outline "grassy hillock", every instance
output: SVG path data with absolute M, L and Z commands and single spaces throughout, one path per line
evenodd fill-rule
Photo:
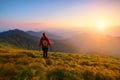
M 42 52 L 40 51 L 27 50 L 19 49 L 1 48 L 0 49 L 0 80 L 120 80 L 120 58 L 113 57 L 107 56 L 87 54 L 69 54 L 58 52 L 49 52 L 49 58 L 45 59 L 42 56 Z

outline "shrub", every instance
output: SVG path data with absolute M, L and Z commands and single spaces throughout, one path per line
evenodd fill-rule
M 115 75 L 104 74 L 104 72 L 100 73 L 102 72 L 98 72 L 95 77 L 95 80 L 118 80 L 113 76 Z
M 80 80 L 80 78 L 81 77 L 77 76 L 76 75 L 74 72 L 72 73 L 73 72 L 65 69 L 56 68 L 54 69 L 53 69 L 49 71 L 48 71 L 47 75 L 47 79 L 50 80 Z
M 14 66 L 13 64 L 6 64 L 0 68 L 0 77 L 4 79 L 5 80 L 17 80 L 18 71 L 17 70 Z
M 29 57 L 36 58 L 35 54 L 31 53 L 33 52 L 28 52 L 22 51 L 24 52 L 19 52 L 20 54 L 24 54 L 28 56 Z
M 46 59 L 46 65 L 52 65 L 53 64 L 53 60 L 51 59 Z
M 16 62 L 15 64 L 27 65 L 30 63 L 27 61 L 22 60 L 20 61 L 21 60 L 17 61 Z
M 104 63 L 104 65 L 103 63 L 104 67 L 109 68 L 110 64 L 108 63 Z
M 45 76 L 44 72 L 42 72 L 39 70 L 38 69 L 35 73 L 36 76 L 39 77 L 39 80 L 46 80 L 46 76 Z
M 46 65 L 46 63 L 45 59 L 41 58 L 39 59 L 41 64 Z
M 16 69 L 21 70 L 25 69 L 24 68 L 24 65 L 18 64 L 20 65 L 15 65 Z
M 35 65 L 37 64 L 30 66 L 29 68 L 32 72 L 34 77 L 37 77 L 41 80 L 45 80 L 46 78 L 45 74 L 44 73 L 44 68 L 39 65 Z
M 0 63 L 3 63 L 7 62 L 7 59 L 4 58 L 0 56 Z
M 20 55 L 16 54 L 18 55 L 13 56 L 13 58 L 21 58 L 25 55 L 18 54 Z
M 95 74 L 90 70 L 86 70 L 83 72 L 83 76 L 84 80 L 95 80 Z
M 0 49 L 0 52 L 3 53 L 9 53 L 9 50 L 7 49 Z
M 89 61 L 85 60 L 82 62 L 81 61 L 81 65 L 89 65 Z
M 22 70 L 20 73 L 20 75 L 18 80 L 32 80 L 33 76 L 33 75 L 31 71 L 32 70 Z

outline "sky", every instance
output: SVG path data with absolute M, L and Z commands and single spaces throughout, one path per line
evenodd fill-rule
M 42 29 L 56 29 L 75 30 L 82 30 L 80 29 L 87 30 L 96 30 L 97 32 L 98 26 L 99 28 L 101 24 L 104 25 L 104 29 L 109 29 L 109 31 L 115 31 L 118 33 L 120 30 L 120 0 L 0 0 L 0 31 L 2 31 L 10 29 L 14 29 L 18 28 L 24 30 L 33 30 L 38 31 Z

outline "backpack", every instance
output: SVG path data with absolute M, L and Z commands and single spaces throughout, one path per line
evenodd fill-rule
M 44 46 L 48 46 L 48 41 L 46 40 L 42 40 L 43 47 Z

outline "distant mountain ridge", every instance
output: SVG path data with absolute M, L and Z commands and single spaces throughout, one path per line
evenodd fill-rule
M 11 30 L 0 33 L 0 42 L 2 42 L 14 45 L 21 48 L 30 49 L 34 49 L 32 48 L 37 49 L 38 49 L 37 44 L 38 38 L 30 35 L 23 31 L 16 29 L 12 30 Z
M 88 33 L 73 34 L 70 38 L 70 35 L 69 37 L 65 39 L 54 33 L 52 36 L 52 33 L 46 32 L 47 36 L 51 39 L 52 44 L 52 48 L 51 51 L 63 52 L 67 52 L 72 53 L 72 52 L 89 53 L 104 54 L 109 55 L 120 56 L 120 37 L 115 37 L 108 35 L 94 34 L 93 32 L 92 34 Z M 0 42 L 4 42 L 5 43 L 14 45 L 21 48 L 37 50 L 41 48 L 38 47 L 38 43 L 39 41 L 41 35 L 42 37 L 42 31 L 39 32 L 29 31 L 26 32 L 21 30 L 15 29 L 13 30 L 11 30 L 3 32 L 0 33 Z M 66 35 L 61 35 L 64 36 Z
M 41 38 L 33 35 L 35 34 L 31 34 L 31 32 L 30 33 L 26 32 L 23 31 L 18 29 L 13 29 L 15 30 L 11 30 L 3 32 L 0 33 L 0 42 L 2 42 L 14 45 L 21 48 L 28 49 L 39 50 L 40 48 L 38 46 L 39 38 Z M 55 39 L 51 39 L 52 43 L 52 47 L 51 51 L 55 51 L 66 52 L 76 52 L 76 49 L 74 47 L 70 47 L 72 46 L 68 41 L 64 40 L 58 40 L 58 38 Z M 56 36 L 48 33 L 47 34 L 48 36 L 51 35 L 50 39 L 51 38 L 53 37 L 51 36 L 55 37 Z M 42 32 L 40 32 L 39 35 L 42 35 Z M 37 32 L 33 32 L 32 30 L 32 33 L 36 33 Z
M 44 31 L 37 32 L 33 31 L 27 31 L 26 33 L 30 34 L 30 35 L 38 37 L 42 36 L 42 33 L 45 32 L 50 39 L 59 40 L 63 39 L 62 36 L 59 36 L 50 32 Z
M 5 31 L 0 33 L 0 37 L 3 37 L 15 34 L 21 35 L 25 36 L 23 35 L 29 35 L 27 33 L 23 31 L 18 29 L 13 29 L 15 30 L 11 30 Z

